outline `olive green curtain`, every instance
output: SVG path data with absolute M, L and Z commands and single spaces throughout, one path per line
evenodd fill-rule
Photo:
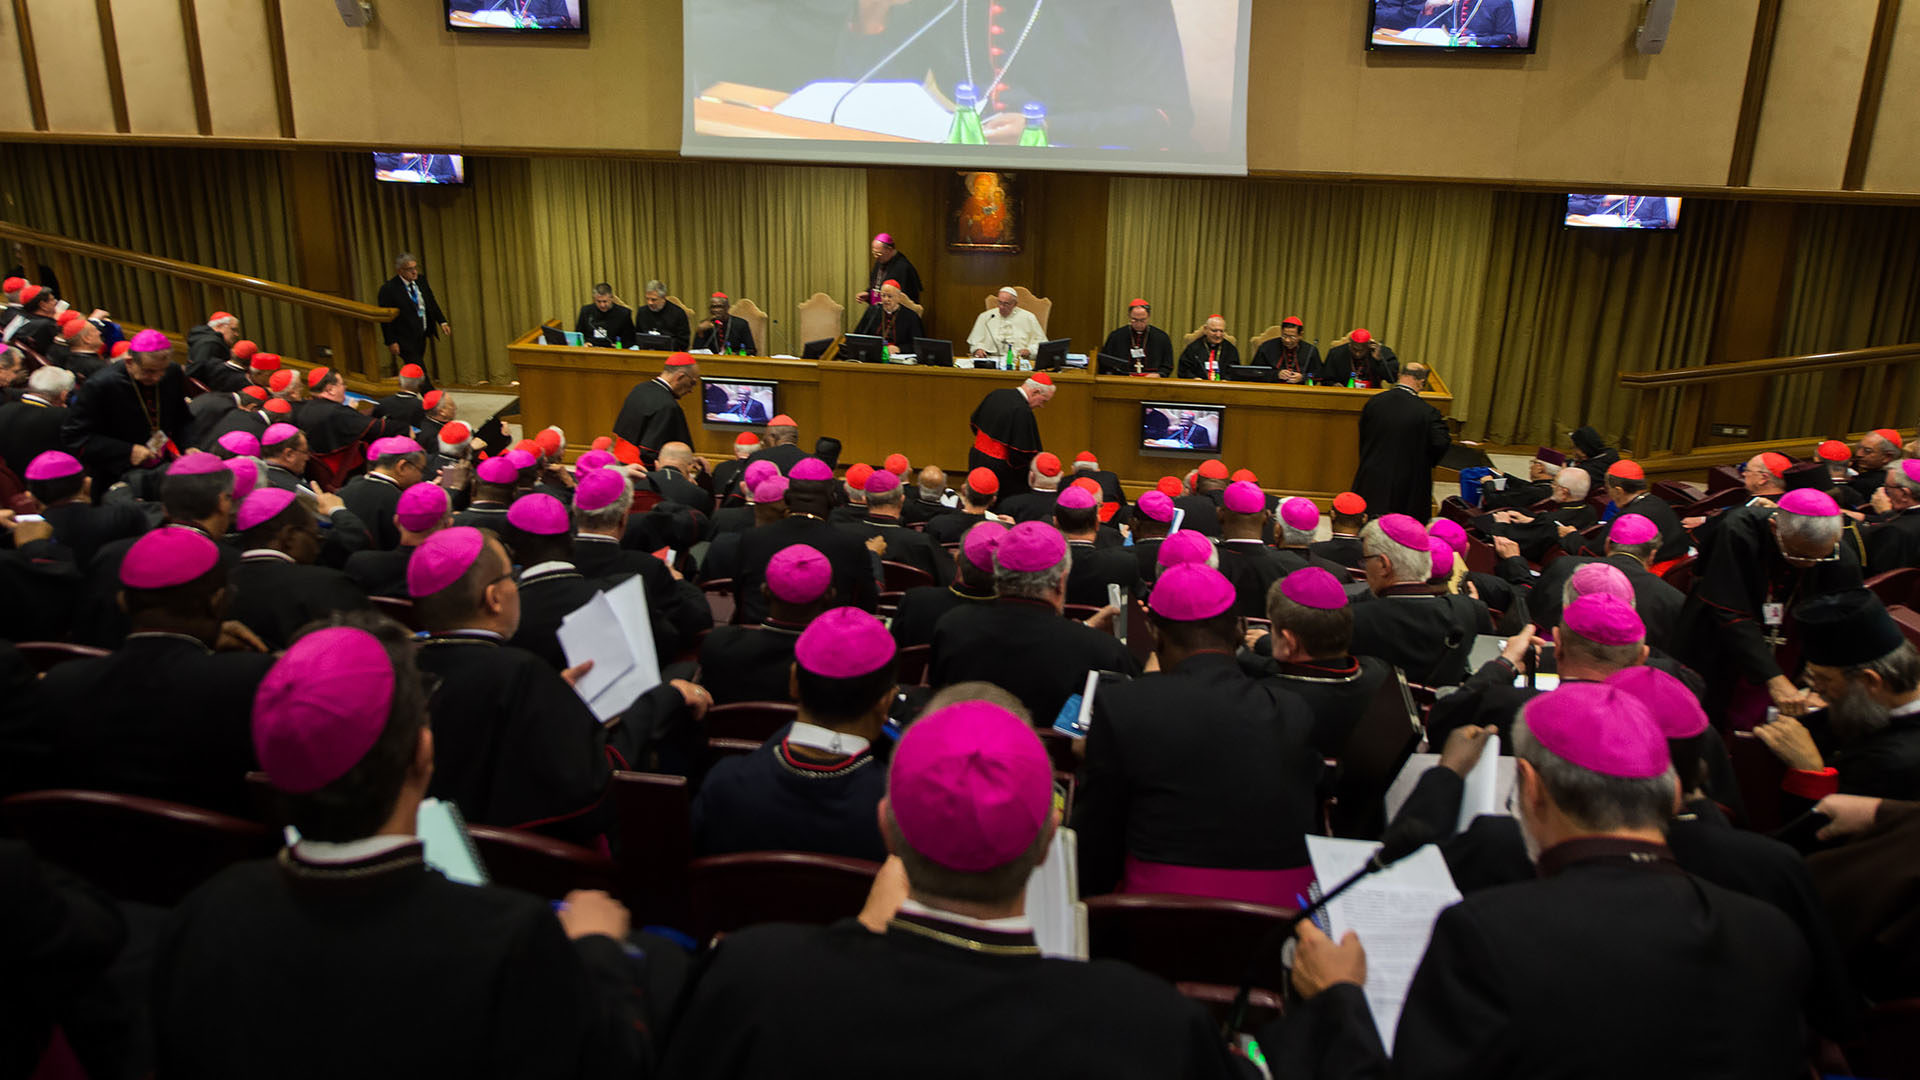
M 1732 237 L 1732 216 L 1725 204 L 1688 204 L 1685 228 L 1675 234 L 1613 234 L 1565 230 L 1561 197 L 1447 187 L 1371 186 L 1200 180 L 1115 179 L 1109 207 L 1108 308 L 1116 311 L 1133 295 L 1155 300 L 1155 320 L 1178 338 L 1218 311 L 1243 343 L 1287 315 L 1301 315 L 1323 351 L 1355 326 L 1366 326 L 1405 360 L 1429 363 L 1453 391 L 1466 437 L 1504 443 L 1561 442 L 1570 428 L 1591 422 L 1614 439 L 1629 426 L 1636 400 L 1616 385 L 1619 371 L 1678 367 L 1705 353 Z
M 431 354 L 435 378 L 458 383 L 501 382 L 513 377 L 505 345 L 547 319 L 559 317 L 568 329 L 596 283 L 606 281 L 630 305 L 640 304 L 646 281 L 658 278 L 699 313 L 712 291 L 752 300 L 769 316 L 768 349 L 797 352 L 794 308 L 817 290 L 844 297 L 860 286 L 865 270 L 866 191 L 864 170 L 558 158 L 469 160 L 467 186 L 428 188 L 376 183 L 362 155 L 342 155 L 335 166 L 346 209 L 357 294 L 370 299 L 392 272 L 393 255 L 403 250 L 418 257 L 455 332 Z
M 37 230 L 283 282 L 294 282 L 292 234 L 282 182 L 283 156 L 262 152 L 12 144 L 0 156 L 0 193 L 6 219 Z M 74 259 L 74 281 L 61 281 L 64 298 L 84 310 L 101 306 L 127 322 L 183 330 L 220 307 L 240 317 L 243 334 L 270 349 L 298 352 L 300 315 L 292 306 L 251 296 L 193 289 L 194 311 L 178 312 L 172 284 L 160 275 L 87 259 Z M 40 261 L 52 266 L 51 252 L 40 252 Z M 9 253 L 6 266 L 18 261 Z
M 1802 208 L 1778 355 L 1798 355 L 1920 342 L 1920 208 L 1837 205 L 1815 205 Z M 1776 379 L 1769 398 L 1767 430 L 1789 434 L 1815 432 L 1828 394 L 1837 391 L 1837 375 L 1826 374 Z M 1910 425 L 1920 407 L 1920 377 L 1909 372 L 1902 401 L 1887 401 L 1865 393 L 1847 430 Z M 1866 386 L 1879 386 L 1870 375 Z

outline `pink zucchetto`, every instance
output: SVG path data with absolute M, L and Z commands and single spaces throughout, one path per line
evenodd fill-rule
M 245 457 L 261 457 L 262 448 L 259 438 L 250 432 L 236 430 L 227 432 L 219 437 L 216 444 L 230 456 Z
M 788 478 L 779 474 L 777 468 L 773 468 L 772 475 L 762 477 L 758 482 L 751 485 L 749 491 L 754 504 L 768 504 L 783 501 L 790 485 Z
M 24 473 L 24 479 L 36 482 L 62 479 L 76 475 L 84 471 L 80 461 L 72 455 L 61 451 L 49 450 L 36 455 L 27 464 Z
M 153 530 L 140 537 L 126 552 L 119 573 L 120 584 L 133 589 L 161 589 L 182 585 L 195 580 L 212 569 L 219 561 L 219 546 L 206 536 L 191 528 L 169 526 Z
M 257 758 L 276 788 L 295 795 L 313 792 L 349 773 L 374 745 L 387 725 L 394 692 L 394 671 L 386 650 L 372 634 L 354 627 L 333 627 L 313 632 L 295 642 L 267 673 L 254 697 L 252 732 Z
M 1709 725 L 1709 720 L 1698 698 L 1682 681 L 1668 672 L 1648 666 L 1641 665 L 1623 669 L 1604 680 L 1605 684 L 1640 699 L 1666 739 L 1687 739 L 1701 734 Z
M 1060 564 L 1067 556 L 1066 542 L 1062 534 L 1052 525 L 1040 522 L 1025 522 L 1012 527 L 1001 540 L 995 555 L 996 568 L 1015 572 L 1037 572 L 1050 569 Z
M 443 520 L 451 509 L 450 495 L 445 489 L 434 483 L 415 483 L 402 492 L 396 507 L 395 518 L 401 528 L 410 532 L 421 532 L 432 528 Z
M 501 457 L 517 471 L 524 471 L 538 465 L 540 459 L 531 451 L 515 449 L 509 451 Z
M 995 557 L 999 546 L 1009 530 L 1003 523 L 989 520 L 979 522 L 968 529 L 962 540 L 961 552 L 970 564 L 979 569 L 990 570 L 995 566 Z
M 1609 542 L 1623 546 L 1634 546 L 1654 542 L 1660 538 L 1658 528 L 1650 518 L 1639 514 L 1622 514 L 1609 525 L 1608 536 Z
M 1431 571 L 1429 580 L 1440 580 L 1448 578 L 1452 575 L 1455 564 L 1455 555 L 1452 546 L 1443 538 L 1436 536 L 1428 536 L 1427 545 L 1431 563 Z
M 1258 486 L 1250 482 L 1240 481 L 1228 485 L 1222 496 L 1222 503 L 1225 509 L 1233 513 L 1247 515 L 1262 513 L 1266 507 L 1265 495 Z
M 1420 523 L 1410 516 L 1399 514 L 1388 514 L 1379 518 L 1378 522 L 1387 538 L 1393 542 L 1411 550 L 1425 552 L 1430 550 L 1427 531 Z
M 301 433 L 298 427 L 290 423 L 275 423 L 266 428 L 260 438 L 260 443 L 263 448 L 275 447 L 296 437 Z
M 160 331 L 149 328 L 136 333 L 130 342 L 130 352 L 161 352 L 170 350 L 171 344 L 167 336 Z
M 424 453 L 424 449 L 414 439 L 404 436 L 392 436 L 373 441 L 368 450 L 368 461 L 376 461 L 382 457 Z
M 1582 597 L 1569 604 L 1562 613 L 1561 627 L 1588 640 L 1606 646 L 1640 644 L 1645 639 L 1645 627 L 1634 608 L 1616 597 L 1598 594 Z
M 573 506 L 576 511 L 591 513 L 615 505 L 629 491 L 627 477 L 619 470 L 603 468 L 591 469 L 577 481 L 573 498 Z
M 1056 499 L 1056 506 L 1063 509 L 1076 510 L 1093 509 L 1097 504 L 1097 500 L 1090 494 L 1082 488 L 1076 485 L 1061 490 Z
M 257 487 L 241 504 L 236 516 L 235 527 L 237 531 L 245 531 L 272 519 L 285 511 L 296 499 L 296 492 L 276 487 Z
M 884 494 L 897 490 L 901 487 L 899 475 L 888 469 L 883 468 L 874 471 L 867 477 L 863 485 L 863 490 L 868 494 Z
M 227 471 L 226 459 L 210 453 L 193 451 L 171 463 L 166 470 L 166 476 L 176 476 L 209 475 Z
M 794 544 L 780 550 L 769 561 L 765 574 L 768 590 L 776 599 L 793 604 L 810 604 L 824 595 L 831 583 L 832 571 L 830 561 L 816 549 L 806 544 Z
M 1806 517 L 1835 517 L 1841 514 L 1835 500 L 1825 492 L 1810 488 L 1802 488 L 1783 494 L 1776 504 L 1780 511 Z
M 816 457 L 805 457 L 793 465 L 788 474 L 790 480 L 814 482 L 833 480 L 833 471 L 824 461 Z
M 1612 564 L 1604 562 L 1591 562 L 1580 565 L 1568 579 L 1575 598 L 1593 595 L 1607 595 L 1630 605 L 1635 604 L 1635 595 L 1630 581 L 1622 570 Z
M 1457 522 L 1447 518 L 1438 518 L 1430 523 L 1427 530 L 1430 537 L 1436 537 L 1445 541 L 1456 555 L 1464 556 L 1468 549 L 1468 536 L 1465 529 Z
M 748 463 L 742 474 L 744 482 L 751 488 L 754 484 L 768 476 L 778 474 L 779 469 L 776 463 L 766 459 L 759 459 Z
M 1670 756 L 1665 736 L 1640 698 L 1609 684 L 1572 682 L 1529 700 L 1519 714 L 1533 738 L 1545 749 L 1576 766 L 1604 775 L 1628 779 L 1642 779 L 1660 776 L 1670 768 Z
M 1143 517 L 1162 523 L 1169 523 L 1173 520 L 1175 509 L 1171 498 L 1157 489 L 1142 494 L 1136 502 L 1136 509 Z
M 456 526 L 438 531 L 417 546 L 408 561 L 406 575 L 409 596 L 417 599 L 437 593 L 451 585 L 470 569 L 484 548 L 485 538 L 478 528 Z
M 1282 501 L 1280 508 L 1280 516 L 1283 523 L 1288 527 L 1300 532 L 1313 533 L 1318 527 L 1321 515 L 1317 505 L 1310 499 L 1303 497 L 1292 497 Z
M 1347 606 L 1348 600 L 1345 590 L 1330 572 L 1318 566 L 1308 566 L 1286 575 L 1281 582 L 1281 594 L 1298 605 L 1319 610 L 1334 610 Z
M 835 679 L 852 679 L 872 674 L 893 663 L 897 647 L 890 632 L 878 618 L 856 607 L 838 607 L 818 616 L 797 639 L 794 649 L 795 662 L 804 670 L 818 676 Z
M 254 491 L 260 480 L 260 466 L 255 459 L 237 457 L 226 460 L 225 465 L 234 476 L 232 498 L 237 503 L 242 503 Z
M 576 479 L 583 478 L 590 472 L 618 464 L 618 460 L 609 450 L 590 450 L 580 455 L 573 466 Z
M 510 505 L 507 515 L 507 523 L 527 534 L 543 536 L 563 535 L 571 531 L 571 522 L 566 507 L 555 497 L 538 491 L 520 497 Z
M 1235 587 L 1218 571 L 1201 563 L 1188 563 L 1171 567 L 1159 575 L 1150 594 L 1148 606 L 1154 617 L 1171 621 L 1190 622 L 1213 618 L 1229 610 L 1236 599 Z
M 475 470 L 479 480 L 485 483 L 500 485 L 515 485 L 519 478 L 519 470 L 506 457 L 492 457 L 480 463 Z
M 1053 807 L 1052 769 L 1045 750 L 1032 728 L 1001 707 L 982 701 L 965 701 L 928 714 L 908 728 L 894 752 L 890 766 L 888 804 L 901 836 L 919 855 L 949 870 L 977 874 L 1008 864 L 1034 847 L 1050 819 Z
M 1214 557 L 1215 550 L 1211 542 L 1201 533 L 1191 530 L 1184 530 L 1169 536 L 1163 541 L 1157 554 L 1157 564 L 1163 568 L 1192 563 L 1204 564 Z

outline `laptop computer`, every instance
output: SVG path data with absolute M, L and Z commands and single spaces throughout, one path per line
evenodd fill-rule
M 550 326 L 542 326 L 540 331 L 542 343 L 547 345 L 564 346 L 568 344 L 566 332 L 558 327 Z
M 837 339 L 833 338 L 828 338 L 808 342 L 803 346 L 802 359 L 818 360 Z

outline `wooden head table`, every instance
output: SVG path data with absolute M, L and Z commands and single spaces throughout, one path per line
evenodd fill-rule
M 1057 393 L 1038 416 L 1045 446 L 1067 462 L 1082 449 L 1093 449 L 1130 490 L 1145 490 L 1165 475 L 1183 475 L 1212 455 L 1234 468 L 1251 468 L 1270 494 L 1312 496 L 1324 503 L 1350 485 L 1358 458 L 1358 414 L 1375 391 L 1246 383 L 1098 376 L 1070 370 L 1052 373 Z M 929 367 L 714 356 L 700 358 L 703 377 L 777 380 L 777 410 L 795 418 L 805 450 L 824 434 L 842 439 L 841 463 L 878 462 L 892 452 L 904 453 L 917 468 L 930 463 L 946 468 L 955 487 L 964 474 L 971 437 L 967 419 L 986 392 L 1024 381 L 1025 373 Z M 530 429 L 555 423 L 568 434 L 570 457 L 588 448 L 593 438 L 608 433 L 630 388 L 662 371 L 668 353 L 538 345 L 535 333 L 508 347 L 519 375 L 522 416 Z M 1208 454 L 1141 449 L 1139 407 L 1143 401 L 1225 405 L 1221 448 Z M 731 456 L 739 426 L 705 425 L 698 391 L 681 398 L 697 452 L 719 460 Z M 1445 415 L 1453 397 L 1436 376 L 1426 397 Z

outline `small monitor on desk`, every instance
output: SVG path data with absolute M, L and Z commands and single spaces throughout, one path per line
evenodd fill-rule
M 1228 369 L 1228 377 L 1229 381 L 1277 383 L 1278 368 L 1261 365 L 1231 365 Z
M 547 345 L 564 346 L 569 344 L 566 332 L 557 326 L 541 326 L 541 333 L 542 343 Z
M 1200 403 L 1156 402 L 1141 402 L 1141 451 L 1146 454 L 1215 454 L 1220 446 L 1225 406 Z
M 1097 357 L 1097 373 L 1102 375 L 1129 376 L 1139 374 L 1133 361 L 1117 357 L 1101 352 Z
M 918 364 L 922 366 L 935 366 L 954 367 L 954 343 L 950 340 L 923 338 L 914 338 L 914 350 Z
M 766 380 L 702 378 L 703 414 L 706 425 L 730 427 L 761 427 L 779 413 L 776 391 L 778 382 Z
M 885 339 L 874 335 L 848 334 L 843 337 L 837 359 L 848 362 L 873 363 L 885 363 L 884 353 Z
M 835 342 L 837 338 L 826 338 L 808 342 L 803 346 L 802 359 L 813 360 L 819 360 Z
M 1039 371 L 1059 370 L 1065 366 L 1067 353 L 1070 345 L 1070 339 L 1062 338 L 1048 340 L 1041 343 L 1034 352 L 1034 370 Z

